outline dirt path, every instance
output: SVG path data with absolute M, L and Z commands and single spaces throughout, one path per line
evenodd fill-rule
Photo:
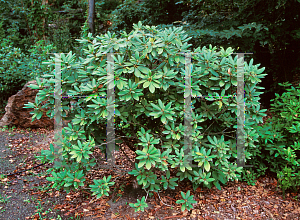
M 34 170 L 28 171 L 15 176 L 8 176 L 0 179 L 0 219 L 14 220 L 33 219 L 42 219 L 40 215 L 46 219 L 60 219 L 57 217 L 60 212 L 56 212 L 52 209 L 55 203 L 59 202 L 59 198 L 42 200 L 37 196 L 36 192 L 28 192 L 27 189 L 33 189 L 41 184 L 42 181 L 40 177 L 36 175 L 31 175 L 32 172 L 36 172 Z M 22 151 L 23 148 L 30 148 L 33 142 L 43 140 L 43 136 L 32 133 L 26 131 L 22 133 L 16 132 L 0 131 L 0 173 L 13 173 L 22 169 L 16 171 L 16 167 L 26 169 L 28 164 L 36 159 L 29 155 L 25 152 L 20 152 L 19 149 Z M 18 145 L 10 144 L 16 142 L 16 141 L 20 143 Z M 39 188 L 36 188 L 35 191 L 43 191 Z M 14 145 L 14 149 L 10 148 Z

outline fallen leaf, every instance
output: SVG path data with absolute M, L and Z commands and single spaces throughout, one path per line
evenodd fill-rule
M 292 206 L 292 202 L 291 202 L 285 207 L 287 208 L 291 208 Z

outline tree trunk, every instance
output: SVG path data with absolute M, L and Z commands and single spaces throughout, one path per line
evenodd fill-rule
M 95 32 L 95 26 L 94 22 L 95 14 L 95 0 L 89 0 L 89 9 L 88 22 L 90 31 L 94 36 Z

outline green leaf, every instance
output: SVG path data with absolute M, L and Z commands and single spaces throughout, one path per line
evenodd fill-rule
M 39 86 L 34 84 L 31 84 L 27 86 L 33 89 L 40 89 L 40 87 Z
M 235 86 L 237 86 L 237 80 L 233 79 L 232 78 L 231 83 Z
M 150 72 L 150 68 L 149 70 L 147 67 L 139 66 L 137 67 L 142 73 L 147 74 Z
M 155 88 L 151 82 L 149 89 L 151 93 L 154 93 L 155 92 Z
M 215 181 L 213 182 L 217 189 L 221 190 L 221 187 L 218 181 Z
M 143 84 L 144 89 L 145 88 L 149 87 L 150 83 L 151 82 L 147 81 Z
M 146 162 L 147 161 L 143 160 L 139 162 L 138 167 L 139 168 L 143 167 Z
M 42 116 L 43 114 L 43 112 L 40 112 L 38 113 L 36 118 L 39 120 Z
M 183 204 L 181 208 L 182 213 L 186 208 L 186 204 Z
M 146 163 L 146 167 L 149 171 L 151 167 L 151 162 L 147 161 Z
M 207 172 L 210 170 L 210 163 L 207 161 L 204 162 L 204 167 Z

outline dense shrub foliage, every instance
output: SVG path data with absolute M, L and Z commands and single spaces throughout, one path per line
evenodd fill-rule
M 214 186 L 219 188 L 229 180 L 236 178 L 241 179 L 240 172 L 234 165 L 236 157 L 235 131 L 236 125 L 236 101 L 226 97 L 234 94 L 236 83 L 236 75 L 237 57 L 231 57 L 233 50 L 255 53 L 245 57 L 245 71 L 246 125 L 246 162 L 255 166 L 242 171 L 242 179 L 251 184 L 268 170 L 278 175 L 278 184 L 284 192 L 290 189 L 296 190 L 300 185 L 299 162 L 299 88 L 292 87 L 281 95 L 277 94 L 271 109 L 274 117 L 262 126 L 258 126 L 265 110 L 260 109 L 259 95 L 265 95 L 262 105 L 266 107 L 274 92 L 281 94 L 281 90 L 277 86 L 277 82 L 292 81 L 299 71 L 300 31 L 296 24 L 299 20 L 299 0 L 264 0 L 234 1 L 214 0 L 198 1 L 182 0 L 168 1 L 102 0 L 95 3 L 95 13 L 96 33 L 105 33 L 99 37 L 89 36 L 87 21 L 88 1 L 51 1 L 23 0 L 10 1 L 2 0 L 0 10 L 0 108 L 4 108 L 8 97 L 15 94 L 30 80 L 40 77 L 53 79 L 42 83 L 39 95 L 43 100 L 46 96 L 53 108 L 54 65 L 42 65 L 42 61 L 47 60 L 52 52 L 71 52 L 66 56 L 62 56 L 63 78 L 63 92 L 68 92 L 73 95 L 94 95 L 105 96 L 107 85 L 106 77 L 107 59 L 105 53 L 110 51 L 119 52 L 114 58 L 115 65 L 116 109 L 116 130 L 118 136 L 130 136 L 134 144 L 128 141 L 128 145 L 137 155 L 136 162 L 130 174 L 136 176 L 139 184 L 148 190 L 175 189 L 179 181 L 187 180 L 192 182 L 194 187 L 201 185 L 209 187 Z M 64 130 L 63 163 L 48 171 L 53 175 L 49 180 L 54 182 L 53 187 L 71 189 L 86 185 L 84 177 L 95 163 L 88 155 L 97 147 L 106 152 L 103 141 L 106 137 L 105 124 L 107 115 L 106 100 L 89 97 L 79 99 L 77 105 L 82 108 L 76 108 L 69 119 L 77 118 Z M 184 57 L 180 52 L 203 52 L 203 55 L 193 55 L 192 76 L 192 89 L 193 95 L 211 96 L 192 99 L 193 112 L 194 148 L 190 155 L 196 167 L 189 167 L 183 147 Z M 110 175 L 100 180 L 95 180 L 90 190 L 97 196 L 108 195 L 109 187 L 114 184 Z M 190 209 L 193 202 L 190 192 L 182 194 L 183 200 L 178 200 L 183 209 Z M 137 210 L 143 210 L 147 205 L 144 197 L 132 206 Z M 49 151 L 44 151 L 40 159 L 52 161 L 54 148 Z M 266 75 L 254 64 L 252 58 L 266 68 L 267 75 L 263 84 L 260 80 Z M 34 119 L 39 117 L 38 105 L 29 104 L 35 111 Z M 67 110 L 70 106 L 68 101 L 62 101 L 63 109 Z M 159 25 L 154 27 L 131 24 L 139 22 L 150 25 Z M 79 44 L 73 40 L 83 35 Z M 264 93 L 260 92 L 261 86 L 268 88 Z M 116 34 L 106 33 L 108 28 Z M 49 116 L 53 117 L 53 111 L 48 111 Z M 216 47 L 203 47 L 211 44 Z
M 52 44 L 47 45 L 44 41 L 39 41 L 29 49 L 29 54 L 23 53 L 20 48 L 16 48 L 12 46 L 12 42 L 7 39 L 2 39 L 0 50 L 0 56 L 1 60 L 0 63 L 0 98 L 1 108 L 3 108 L 6 102 L 10 96 L 15 94 L 29 81 L 33 79 L 37 76 L 48 73 L 49 72 L 46 65 L 42 65 L 42 61 L 50 58 L 50 53 L 55 49 Z
M 252 152 L 255 156 L 251 162 L 257 170 L 256 171 L 259 175 L 263 175 L 265 170 L 268 169 L 277 174 L 278 180 L 278 184 L 282 189 L 284 194 L 286 189 L 291 189 L 296 190 L 300 185 L 300 143 L 299 139 L 300 131 L 300 86 L 294 87 L 289 83 L 279 84 L 285 87 L 287 92 L 283 93 L 281 96 L 277 94 L 271 105 L 272 118 L 267 121 L 263 126 L 254 126 L 259 135 L 259 144 L 257 149 Z
M 114 17 L 112 21 L 112 30 L 121 32 L 122 29 L 131 30 L 131 24 L 140 21 L 148 25 L 159 25 L 163 28 L 167 27 L 182 26 L 188 35 L 192 38 L 190 42 L 193 48 L 202 47 L 211 44 L 218 47 L 231 47 L 240 52 L 253 52 L 254 54 L 245 58 L 248 62 L 252 57 L 257 63 L 261 63 L 266 69 L 266 74 L 268 74 L 260 86 L 265 87 L 266 91 L 262 95 L 262 103 L 265 107 L 269 107 L 269 100 L 276 97 L 273 95 L 281 89 L 277 86 L 278 82 L 295 81 L 294 76 L 299 73 L 299 66 L 300 36 L 299 27 L 294 24 L 299 23 L 299 14 L 300 0 L 251 0 L 247 1 L 241 0 L 230 1 L 218 0 L 195 1 L 185 0 L 181 0 L 170 1 L 166 0 L 156 1 L 155 5 L 152 0 L 146 0 L 139 4 L 134 1 L 129 0 L 122 3 L 113 13 Z M 172 7 L 172 3 L 177 6 L 176 11 Z M 159 3 L 159 7 L 153 8 Z M 172 9 L 172 13 L 166 14 Z
M 251 58 L 265 67 L 267 75 L 260 85 L 266 89 L 262 97 L 262 104 L 265 108 L 269 107 L 270 99 L 275 98 L 274 94 L 282 88 L 277 86 L 278 82 L 295 81 L 300 69 L 299 65 L 300 37 L 299 27 L 295 24 L 299 23 L 299 0 L 237 0 L 233 1 L 215 0 L 198 1 L 184 0 L 161 0 L 157 1 L 147 0 L 140 1 L 132 0 L 100 0 L 95 2 L 95 15 L 96 33 L 104 33 L 109 29 L 119 34 L 124 30 L 128 31 L 132 30 L 132 24 L 141 21 L 147 25 L 162 25 L 162 28 L 182 26 L 188 35 L 192 38 L 190 42 L 193 48 L 201 47 L 211 44 L 218 47 L 230 47 L 240 52 L 253 52 L 254 54 L 244 58 L 249 62 Z M 75 39 L 80 37 L 80 31 L 87 19 L 88 1 L 59 1 L 17 0 L 13 1 L 1 0 L 0 5 L 0 34 L 11 40 L 15 48 L 21 48 L 25 53 L 36 42 L 42 39 L 51 41 L 56 47 L 59 52 L 75 51 L 77 46 Z
M 19 70 L 24 68 L 24 60 L 26 59 L 26 55 L 18 48 L 14 48 L 11 44 L 8 39 L 3 39 L 1 43 L 0 54 L 1 61 L 0 62 L 1 63 L 0 68 L 0 89 L 1 95 L 0 97 L 4 100 L 6 100 L 11 93 L 13 93 L 13 95 L 17 88 L 18 90 L 20 84 L 25 84 L 28 79 L 29 74 L 25 71 L 21 71 Z
M 54 183 L 53 187 L 69 190 L 85 185 L 84 175 L 96 164 L 94 158 L 90 160 L 90 155 L 97 146 L 104 152 L 108 149 L 103 144 L 106 137 L 105 122 L 114 115 L 107 112 L 114 101 L 100 98 L 107 95 L 107 73 L 109 68 L 106 53 L 113 50 L 116 54 L 114 55 L 115 115 L 116 137 L 123 136 L 131 137 L 136 142 L 131 148 L 136 154 L 135 166 L 129 173 L 136 176 L 138 182 L 145 190 L 157 192 L 168 188 L 175 189 L 179 181 L 187 180 L 192 182 L 194 189 L 200 186 L 221 188 L 227 181 L 241 178 L 242 167 L 236 167 L 236 132 L 237 100 L 232 95 L 236 95 L 237 77 L 237 68 L 241 61 L 232 56 L 232 48 L 218 50 L 211 46 L 189 50 L 188 37 L 181 28 L 158 29 L 154 26 L 144 26 L 139 22 L 128 35 L 125 31 L 120 39 L 110 33 L 95 37 L 90 35 L 78 41 L 84 46 L 84 57 L 77 57 L 71 52 L 66 56 L 62 54 L 62 93 L 87 97 L 79 98 L 77 103 L 80 108 L 74 108 L 70 114 L 73 121 L 63 131 L 62 162 L 47 171 L 53 175 L 47 179 Z M 250 159 L 249 149 L 255 148 L 254 142 L 257 134 L 251 125 L 261 122 L 265 110 L 261 110 L 259 101 L 260 89 L 257 85 L 264 76 L 264 68 L 259 68 L 252 61 L 244 64 L 246 115 L 245 127 L 246 135 L 246 160 Z M 50 118 L 54 118 L 54 99 L 53 92 L 55 81 L 54 72 L 40 76 L 46 79 L 42 82 L 37 78 L 38 85 L 31 88 L 40 89 L 36 103 L 28 103 L 26 108 L 33 108 L 33 119 L 39 119 L 42 113 L 41 108 L 51 107 L 47 114 Z M 192 52 L 193 63 L 191 72 L 192 106 L 191 124 L 194 130 L 191 135 L 192 149 L 188 153 L 184 149 L 184 99 L 189 93 L 185 88 L 185 60 L 184 53 Z M 100 180 L 94 180 L 94 185 L 89 185 L 96 196 L 107 195 L 111 181 L 111 177 Z M 39 158 L 43 161 L 54 161 L 56 150 L 52 144 L 50 150 L 43 151 Z M 184 209 L 191 209 L 192 197 L 188 191 L 186 194 L 182 193 L 183 199 L 178 201 Z M 137 210 L 145 206 L 143 198 L 134 206 Z M 62 109 L 69 109 L 69 100 L 62 100 Z M 54 69 L 54 59 L 49 64 L 49 68 Z M 40 106 L 43 100 L 49 100 L 45 106 Z M 121 126 L 121 123 L 128 123 L 129 127 Z

